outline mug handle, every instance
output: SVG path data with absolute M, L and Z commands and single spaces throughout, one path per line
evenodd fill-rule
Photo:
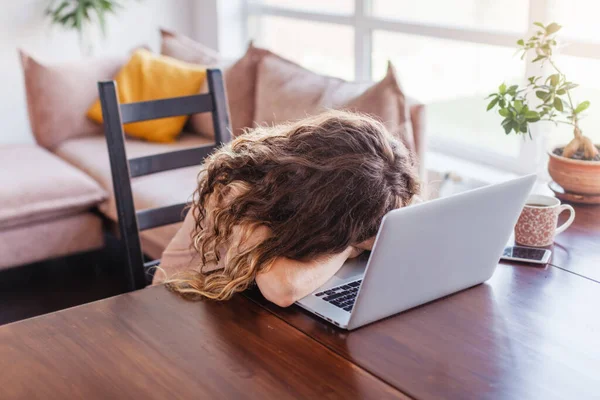
M 566 204 L 564 204 L 560 206 L 559 210 L 559 214 L 566 210 L 570 211 L 570 216 L 567 221 L 557 228 L 555 233 L 558 234 L 562 232 L 568 228 L 572 223 L 574 220 L 575 216 L 575 212 L 574 208 L 570 205 Z

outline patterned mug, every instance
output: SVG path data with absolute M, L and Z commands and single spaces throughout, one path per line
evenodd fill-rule
M 561 205 L 561 203 L 557 198 L 543 195 L 530 195 L 515 227 L 515 240 L 517 244 L 532 247 L 542 247 L 551 245 L 553 243 L 555 234 L 561 233 L 569 227 L 575 218 L 575 211 L 571 205 Z M 568 209 L 570 213 L 569 219 L 557 228 L 558 215 Z

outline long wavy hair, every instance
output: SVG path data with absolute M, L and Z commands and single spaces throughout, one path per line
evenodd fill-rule
M 327 254 L 335 254 L 376 235 L 383 216 L 390 210 L 408 205 L 420 188 L 412 155 L 403 143 L 392 136 L 381 123 L 367 116 L 339 111 L 331 111 L 290 124 L 257 127 L 224 146 L 207 158 L 200 173 L 192 207 L 195 223 L 191 244 L 198 253 L 201 265 L 167 280 L 168 288 L 190 299 L 207 298 L 223 301 L 248 287 L 259 273 L 269 268 L 277 257 L 304 260 Z M 238 252 L 228 251 L 223 268 L 205 273 L 202 267 L 218 264 L 230 244 L 234 230 L 241 230 L 240 243 L 247 241 L 260 226 L 268 228 L 269 235 L 251 246 L 236 245 Z

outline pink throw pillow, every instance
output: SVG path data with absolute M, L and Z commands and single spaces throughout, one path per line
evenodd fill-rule
M 127 56 L 85 59 L 81 61 L 48 65 L 42 64 L 26 53 L 21 50 L 20 55 L 24 74 L 28 111 L 32 132 L 38 144 L 49 149 L 53 149 L 65 140 L 75 137 L 86 136 L 101 133 L 102 127 L 86 118 L 86 111 L 98 96 L 97 81 L 112 79 L 121 67 L 127 60 Z
M 328 109 L 343 109 L 368 114 L 382 121 L 388 130 L 400 139 L 414 152 L 415 148 L 411 127 L 409 111 L 405 97 L 397 81 L 393 66 L 389 64 L 386 76 L 380 81 L 374 84 L 354 82 L 350 82 L 337 78 L 318 74 L 273 54 L 263 57 L 258 66 L 254 122 L 260 124 L 276 124 L 300 119 L 308 115 L 313 115 Z

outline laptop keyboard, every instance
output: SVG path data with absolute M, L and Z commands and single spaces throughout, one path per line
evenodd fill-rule
M 351 312 L 355 302 L 356 298 L 362 279 L 335 287 L 315 294 L 315 296 L 321 297 L 325 301 L 329 302 L 331 304 L 348 312 Z

